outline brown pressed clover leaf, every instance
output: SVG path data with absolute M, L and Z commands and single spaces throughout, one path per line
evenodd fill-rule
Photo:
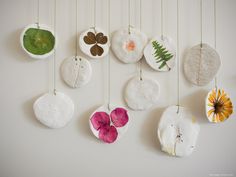
M 93 56 L 98 56 L 96 55 L 100 56 L 102 55 L 104 51 L 103 48 L 98 45 L 99 44 L 103 44 L 103 45 L 107 43 L 108 39 L 106 35 L 105 37 L 104 34 L 100 32 L 96 34 L 97 33 L 89 32 L 88 32 L 86 36 L 85 35 L 83 39 L 85 43 L 89 45 L 93 45 L 90 49 L 90 51 Z

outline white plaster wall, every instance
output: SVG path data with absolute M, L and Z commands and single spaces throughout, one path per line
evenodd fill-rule
M 52 90 L 52 59 L 41 61 L 36 61 L 29 58 L 20 47 L 19 40 L 20 33 L 25 26 L 36 21 L 36 0 L 0 0 L 0 22 L 1 26 L 0 37 L 0 134 L 0 177 L 110 177 L 132 176 L 141 177 L 146 176 L 150 177 L 159 176 L 163 177 L 184 176 L 236 176 L 236 161 L 236 124 L 235 115 L 225 122 L 220 124 L 209 124 L 204 113 L 204 99 L 208 90 L 213 87 L 213 82 L 204 87 L 197 87 L 188 83 L 184 77 L 181 64 L 181 104 L 191 109 L 201 126 L 201 130 L 196 150 L 192 155 L 186 158 L 177 158 L 171 157 L 161 152 L 159 142 L 156 135 L 156 128 L 162 112 L 169 105 L 176 104 L 176 68 L 167 73 L 155 72 L 144 63 L 143 69 L 144 75 L 156 79 L 161 85 L 160 102 L 150 110 L 142 112 L 131 111 L 131 123 L 127 134 L 117 143 L 109 145 L 101 143 L 91 134 L 88 124 L 89 116 L 97 106 L 103 104 L 107 97 L 107 59 L 91 60 L 94 74 L 90 83 L 85 87 L 78 89 L 69 89 L 61 79 L 59 73 L 59 65 L 65 58 L 74 54 L 75 49 L 75 0 L 58 0 L 57 31 L 59 42 L 57 53 L 57 89 L 69 95 L 75 103 L 75 112 L 73 121 L 65 128 L 55 130 L 49 129 L 39 123 L 35 118 L 32 108 L 32 104 L 41 94 Z M 219 87 L 223 87 L 230 95 L 234 104 L 236 103 L 236 73 L 235 69 L 236 61 L 235 55 L 236 27 L 236 0 L 217 0 L 217 49 L 221 57 L 222 65 L 218 74 Z M 200 18 L 199 0 L 180 0 L 180 47 L 181 63 L 186 49 L 200 42 Z M 125 65 L 121 63 L 111 53 L 111 99 L 113 103 L 125 106 L 123 99 L 123 89 L 128 79 L 138 74 L 136 64 Z M 160 33 L 160 0 L 143 0 L 142 30 L 150 37 Z M 128 19 L 127 10 L 128 0 L 111 0 L 111 31 L 127 26 Z M 213 46 L 214 42 L 213 0 L 204 0 L 203 5 L 203 41 Z M 176 41 L 176 0 L 164 0 L 164 33 L 170 36 Z M 78 0 L 78 28 L 80 32 L 92 25 L 93 21 L 93 0 Z M 40 0 L 40 22 L 53 26 L 53 0 Z M 107 0 L 97 0 L 97 25 L 104 29 L 108 29 L 107 16 Z M 132 11 L 131 16 L 132 25 L 139 27 L 139 0 L 131 0 Z

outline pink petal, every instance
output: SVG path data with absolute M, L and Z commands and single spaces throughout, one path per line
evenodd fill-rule
M 118 127 L 121 127 L 125 126 L 129 119 L 127 112 L 128 111 L 122 108 L 117 108 L 113 110 L 110 115 L 112 121 L 114 125 L 114 126 Z
M 100 139 L 106 143 L 112 143 L 117 139 L 118 135 L 117 129 L 113 126 L 109 126 L 110 125 L 102 127 L 101 127 L 99 131 L 99 139 Z
M 103 127 L 109 125 L 110 125 L 110 120 L 109 115 L 105 112 L 95 112 L 91 118 L 90 120 L 94 128 L 94 129 L 98 130 Z

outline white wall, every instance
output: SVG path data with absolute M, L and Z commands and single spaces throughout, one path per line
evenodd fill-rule
M 213 82 L 206 87 L 197 87 L 188 83 L 184 77 L 181 64 L 181 103 L 192 110 L 201 126 L 201 130 L 196 150 L 192 155 L 186 158 L 176 158 L 168 156 L 160 151 L 160 145 L 156 135 L 156 128 L 162 112 L 169 105 L 176 104 L 176 68 L 168 73 L 160 73 L 154 71 L 144 64 L 144 75 L 155 79 L 161 84 L 161 94 L 159 104 L 147 111 L 141 112 L 131 111 L 131 125 L 126 135 L 117 143 L 110 145 L 100 143 L 91 133 L 88 126 L 88 117 L 96 107 L 104 103 L 107 96 L 106 59 L 98 60 L 91 60 L 94 74 L 90 83 L 85 87 L 78 89 L 69 89 L 61 79 L 59 73 L 59 65 L 65 58 L 74 54 L 75 42 L 75 0 L 58 0 L 57 32 L 59 37 L 59 44 L 57 52 L 57 81 L 58 89 L 71 97 L 75 104 L 75 112 L 73 121 L 66 128 L 55 130 L 48 129 L 36 121 L 32 108 L 33 102 L 42 94 L 52 89 L 52 59 L 41 61 L 32 60 L 21 50 L 19 43 L 19 37 L 22 29 L 27 25 L 36 21 L 36 0 L 0 0 L 0 22 L 1 26 L 0 37 L 0 84 L 0 177 L 71 177 L 75 176 L 88 177 L 108 177 L 135 176 L 140 177 L 147 176 L 151 177 L 158 176 L 200 176 L 225 175 L 236 176 L 236 161 L 236 124 L 235 115 L 225 122 L 220 124 L 209 124 L 204 113 L 204 99 L 208 90 L 213 87 Z M 225 89 L 231 96 L 233 103 L 236 104 L 236 73 L 235 69 L 236 61 L 235 55 L 236 27 L 236 0 L 217 0 L 217 49 L 221 57 L 222 65 L 218 74 L 219 86 Z M 200 39 L 199 0 L 180 0 L 180 46 L 181 62 L 187 48 L 199 43 Z M 121 64 L 111 53 L 111 99 L 113 103 L 125 106 L 123 99 L 123 89 L 128 79 L 137 74 L 137 65 L 133 64 L 129 65 Z M 160 33 L 160 0 L 143 0 L 143 14 L 142 21 L 143 31 L 150 37 Z M 111 0 L 111 31 L 127 26 L 127 0 Z M 214 42 L 213 5 L 213 0 L 203 1 L 203 40 L 213 46 Z M 164 32 L 176 41 L 176 0 L 164 0 Z M 80 32 L 91 26 L 93 17 L 92 0 L 78 0 L 79 9 L 78 23 Z M 40 22 L 53 26 L 53 0 L 40 0 L 41 4 L 40 13 Z M 107 30 L 107 0 L 97 0 L 97 25 Z M 139 27 L 139 0 L 132 0 L 131 22 L 134 26 Z

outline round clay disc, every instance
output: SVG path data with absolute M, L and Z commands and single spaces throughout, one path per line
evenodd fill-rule
M 199 125 L 196 123 L 196 119 L 193 116 L 190 111 L 183 107 L 179 107 L 179 113 L 177 113 L 178 107 L 179 106 L 170 106 L 164 111 L 162 115 L 159 123 L 157 132 L 161 147 L 163 151 L 171 155 L 181 157 L 190 155 L 193 151 L 195 147 L 198 136 L 200 129 Z
M 95 137 L 96 137 L 100 140 L 106 143 L 113 143 L 120 139 L 126 132 L 128 130 L 129 122 L 129 116 L 128 111 L 124 108 L 111 105 L 110 105 L 108 109 L 108 105 L 103 105 L 94 111 L 90 116 L 89 121 L 89 125 L 91 130 Z
M 106 56 L 108 54 L 110 45 L 109 38 L 109 36 L 101 29 L 96 27 L 94 28 L 90 28 L 87 30 L 81 33 L 80 37 L 79 38 L 79 45 L 82 52 L 91 58 L 95 58 L 94 59 L 98 58 L 102 58 Z
M 157 103 L 159 95 L 160 89 L 159 85 L 155 80 L 146 78 L 142 78 L 142 80 L 141 81 L 139 77 L 133 77 L 128 83 L 125 89 L 125 96 L 124 94 L 125 100 L 126 102 L 129 107 L 134 110 L 145 110 L 149 108 L 153 105 Z
M 185 76 L 192 84 L 200 86 L 203 86 L 211 82 L 216 75 L 220 67 L 221 63 L 219 55 L 215 50 L 208 45 L 206 44 L 202 44 L 202 48 L 200 44 L 191 48 L 187 51 L 184 63 L 184 70 Z
M 44 30 L 45 33 L 46 31 L 48 36 L 50 34 L 54 37 L 55 41 L 53 48 L 48 52 L 44 54 L 35 54 L 27 50 L 24 45 L 24 37 L 26 36 L 26 32 L 30 29 L 38 29 L 38 26 L 37 24 L 31 24 L 27 26 L 26 26 L 22 32 L 20 36 L 20 43 L 22 48 L 31 58 L 38 59 L 45 59 L 52 55 L 56 46 L 57 46 L 57 39 L 55 35 L 53 30 L 47 26 L 43 24 L 38 25 L 40 26 L 39 30 Z
M 74 111 L 74 104 L 72 100 L 67 96 L 64 94 L 60 92 L 56 92 L 56 95 L 49 93 L 47 93 L 37 99 L 34 103 L 33 107 L 36 118 L 43 124 L 50 128 L 61 128 L 65 126 L 69 123 L 72 118 Z
M 76 88 L 81 87 L 85 85 L 90 81 L 92 74 L 92 68 L 89 61 L 86 59 L 79 56 L 74 56 L 64 60 L 61 66 L 61 74 L 63 79 L 67 85 L 73 88 Z
M 129 35 L 128 29 L 122 29 L 115 32 L 112 38 L 112 49 L 117 58 L 124 63 L 135 63 L 139 61 L 143 56 L 143 51 L 145 46 L 147 42 L 147 38 L 145 34 L 136 29 L 133 28 L 132 27 Z
M 144 54 L 146 61 L 151 68 L 158 71 L 169 71 L 175 66 L 176 50 L 173 40 L 170 37 L 166 36 L 157 36 L 151 40 L 150 41 L 146 46 L 144 50 Z M 163 52 L 164 52 L 165 52 L 165 55 L 162 55 L 162 54 Z M 163 51 L 162 53 L 159 51 Z

